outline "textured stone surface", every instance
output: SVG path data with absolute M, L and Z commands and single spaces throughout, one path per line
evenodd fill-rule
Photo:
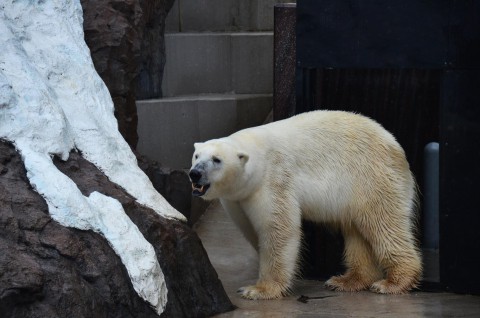
M 162 166 L 157 162 L 149 160 L 144 156 L 139 156 L 138 158 L 140 167 L 150 179 L 155 188 L 172 206 L 186 217 L 190 226 L 194 225 L 210 203 L 198 197 L 191 196 L 191 183 L 188 174 L 188 169 L 173 169 Z
M 96 233 L 63 227 L 50 218 L 46 202 L 30 186 L 20 157 L 9 143 L 0 142 L 0 251 L 0 312 L 3 317 L 157 317 L 150 305 L 140 298 L 133 288 L 124 266 L 103 237 Z M 128 215 L 155 249 L 160 264 L 164 273 L 168 290 L 168 302 L 162 317 L 203 317 L 233 309 L 218 279 L 196 234 L 186 225 L 180 222 L 162 218 L 152 210 L 139 205 L 134 199 L 108 180 L 96 167 L 81 157 L 79 153 L 71 153 L 69 161 L 55 160 L 55 165 L 75 182 L 84 195 L 97 191 L 119 200 Z
M 172 7 L 175 0 L 140 0 L 141 7 L 143 12 L 143 19 L 145 23 L 141 45 L 139 69 L 138 77 L 136 81 L 136 96 L 137 100 L 162 97 L 162 83 L 164 68 L 166 60 L 165 53 L 165 42 L 164 38 L 166 17 Z
M 94 68 L 89 50 L 84 41 L 82 9 L 79 1 L 54 0 L 46 2 L 19 2 L 11 0 L 0 14 L 0 42 L 4 44 L 0 53 L 0 60 L 4 61 L 0 70 L 0 137 L 13 142 L 21 154 L 31 186 L 47 201 L 50 216 L 64 226 L 101 233 L 108 241 L 127 269 L 134 288 L 142 298 L 148 301 L 160 314 L 166 305 L 167 293 L 164 277 L 153 248 L 127 216 L 121 204 L 116 200 L 97 192 L 84 196 L 73 181 L 58 170 L 50 157 L 54 154 L 66 161 L 72 148 L 81 151 L 83 157 L 96 165 L 113 182 L 119 185 L 144 205 L 150 207 L 163 216 L 186 220 L 184 216 L 177 211 L 156 191 L 148 178 L 138 167 L 136 158 L 118 130 L 118 123 L 114 116 L 114 106 L 108 90 Z
M 202 253 L 201 244 L 189 242 L 191 237 L 179 230 L 189 228 L 172 220 L 155 220 L 161 216 L 185 219 L 161 197 L 137 165 L 137 160 L 119 133 L 112 100 L 107 89 L 94 69 L 88 49 L 84 42 L 82 11 L 79 1 L 18 2 L 13 0 L 0 11 L 0 41 L 4 44 L 0 53 L 0 60 L 4 62 L 0 70 L 0 138 L 14 142 L 16 148 L 22 155 L 22 163 L 11 147 L 2 147 L 1 190 L 2 249 L 0 256 L 0 313 L 12 316 L 28 317 L 33 313 L 40 316 L 87 317 L 112 313 L 113 316 L 126 315 L 122 307 L 128 307 L 127 312 L 150 315 L 148 309 L 137 309 L 135 304 L 131 306 L 132 288 L 155 309 L 154 314 L 166 311 L 178 315 L 203 315 L 204 311 L 214 308 L 222 294 L 213 291 L 211 299 L 196 291 L 197 286 L 206 286 L 203 282 L 190 286 L 191 278 L 176 279 L 184 260 L 188 259 L 186 268 L 192 269 L 189 258 L 197 252 Z M 81 152 L 82 156 L 99 167 L 107 176 L 152 210 L 139 206 L 134 198 L 108 181 L 99 170 L 75 153 L 67 163 L 57 162 L 57 168 L 52 160 L 55 155 L 65 161 L 73 148 Z M 170 272 L 173 291 L 167 292 L 166 282 L 160 268 L 159 255 L 170 258 L 161 262 Z M 214 285 L 219 282 L 202 270 L 209 268 L 208 261 L 203 264 L 201 255 L 195 255 L 200 270 Z M 93 286 L 87 285 L 110 275 L 114 271 L 103 266 L 119 268 L 118 279 L 106 278 L 106 282 Z M 134 217 L 142 214 L 142 222 L 148 219 L 153 221 L 139 229 L 130 219 Z M 82 239 L 87 230 L 103 234 L 95 240 Z M 106 180 L 105 187 L 84 186 L 102 177 Z M 148 231 L 152 226 L 163 232 L 157 241 Z M 177 254 L 184 243 L 192 250 L 186 255 Z M 176 290 L 189 293 L 186 302 L 183 294 L 175 295 L 176 283 L 182 286 Z M 104 251 L 95 250 L 102 244 L 96 241 L 108 242 Z M 88 181 L 70 176 L 76 171 Z M 174 300 L 166 310 L 167 297 Z M 114 296 L 125 292 L 124 300 Z M 168 234 L 173 229 L 174 233 L 170 242 Z
M 130 0 L 126 1 L 104 0 L 81 0 L 84 13 L 84 24 L 85 40 L 90 49 L 95 68 L 109 89 L 115 106 L 115 115 L 119 123 L 119 130 L 131 147 L 135 148 L 138 140 L 137 131 L 137 116 L 135 100 L 156 97 L 162 97 L 161 88 L 165 58 L 164 32 L 166 16 L 173 4 L 174 0 Z

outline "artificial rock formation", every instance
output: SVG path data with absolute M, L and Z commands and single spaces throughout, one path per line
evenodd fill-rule
M 137 113 L 135 99 L 162 98 L 162 81 L 165 62 L 165 43 L 164 39 L 165 19 L 175 0 L 141 0 L 123 1 L 101 0 L 81 0 L 84 13 L 84 19 L 83 26 L 85 34 L 85 40 L 91 52 L 92 60 L 97 71 L 108 88 L 114 102 L 115 114 L 122 135 L 134 150 L 138 141 L 137 128 Z M 160 167 L 155 163 L 142 160 L 142 167 L 153 182 L 154 187 L 168 200 L 171 205 L 188 217 L 189 224 L 193 224 L 205 208 L 205 202 L 199 198 L 191 197 L 189 177 L 184 171 L 176 170 L 172 171 L 166 167 Z
M 166 62 L 164 32 L 165 34 L 165 21 L 166 17 L 173 5 L 175 0 L 140 0 L 140 4 L 142 9 L 145 25 L 143 32 L 140 54 L 139 72 L 136 82 L 136 95 L 137 99 L 143 99 L 158 98 L 162 97 L 162 82 L 165 63 Z
M 188 174 L 188 170 L 177 170 L 162 166 L 157 162 L 149 160 L 144 156 L 138 156 L 138 162 L 140 167 L 150 179 L 155 189 L 177 210 L 187 217 L 189 226 L 193 226 L 211 203 L 198 197 L 192 196 L 191 191 L 191 183 Z
M 137 160 L 118 131 L 117 122 L 113 116 L 113 104 L 107 89 L 93 67 L 89 51 L 84 42 L 80 1 L 53 0 L 45 2 L 20 2 L 11 0 L 0 7 L 0 62 L 0 139 L 7 141 L 0 149 L 0 231 L 0 313 L 6 317 L 68 316 L 81 317 L 102 316 L 157 315 L 202 316 L 206 312 L 230 306 L 211 266 L 201 261 L 206 255 L 195 236 L 181 220 L 186 219 L 160 195 L 137 165 Z M 221 290 L 205 289 L 204 277 L 208 277 Z M 185 257 L 188 270 L 182 272 Z M 143 304 L 152 311 L 139 309 Z M 118 274 L 117 280 L 110 277 Z M 191 267 L 190 260 L 196 261 Z
M 0 312 L 2 317 L 159 317 L 150 305 L 139 297 L 133 288 L 125 268 L 119 258 L 102 236 L 92 231 L 83 231 L 62 226 L 50 217 L 45 200 L 30 187 L 22 160 L 11 144 L 0 141 L 0 251 Z M 127 214 L 154 248 L 165 277 L 168 292 L 168 301 L 162 317 L 203 317 L 230 310 L 232 306 L 219 281 L 196 234 L 183 222 L 164 219 L 152 210 L 138 204 L 133 197 L 111 182 L 94 165 L 83 159 L 79 153 L 72 152 L 68 161 L 54 160 L 56 167 L 73 180 L 86 197 L 95 190 L 119 200 Z
M 85 41 L 90 49 L 95 68 L 109 89 L 115 106 L 115 115 L 119 123 L 119 129 L 125 139 L 134 150 L 138 141 L 137 128 L 137 114 L 135 100 L 162 96 L 161 89 L 165 57 L 164 30 L 166 17 L 173 4 L 174 0 L 127 0 L 123 1 L 107 0 L 81 0 L 84 13 L 84 23 Z

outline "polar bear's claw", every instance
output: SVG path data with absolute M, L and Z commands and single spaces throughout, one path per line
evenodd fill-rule
M 260 300 L 275 299 L 280 298 L 283 296 L 281 291 L 271 287 L 270 288 L 265 286 L 251 285 L 252 286 L 247 286 L 239 288 L 236 292 L 243 298 L 253 300 Z
M 368 289 L 371 284 L 371 281 L 363 281 L 358 278 L 352 277 L 352 275 L 341 275 L 339 276 L 335 276 L 331 278 L 325 282 L 325 286 L 330 289 L 335 291 L 352 292 Z
M 370 290 L 376 293 L 385 294 L 404 294 L 408 292 L 409 290 L 414 288 L 417 286 L 416 282 L 412 282 L 408 280 L 400 282 L 393 283 L 387 279 L 383 279 L 374 283 L 370 288 Z

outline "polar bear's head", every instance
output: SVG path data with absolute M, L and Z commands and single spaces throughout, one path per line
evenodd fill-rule
M 217 139 L 208 141 L 204 143 L 194 143 L 195 151 L 192 158 L 192 166 L 189 173 L 190 179 L 192 183 L 192 194 L 195 196 L 200 196 L 207 200 L 223 198 L 233 197 L 244 179 L 245 178 L 244 169 L 249 157 L 245 152 L 240 151 L 233 145 L 222 139 Z

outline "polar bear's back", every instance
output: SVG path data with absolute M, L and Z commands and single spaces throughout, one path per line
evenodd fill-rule
M 353 139 L 357 142 L 360 138 L 363 139 L 378 136 L 388 143 L 398 145 L 394 137 L 377 122 L 369 118 L 359 114 L 343 111 L 338 111 L 320 110 L 300 114 L 285 120 L 272 123 L 264 126 L 266 128 L 276 135 L 291 134 L 296 137 L 302 137 L 299 135 L 304 135 L 304 138 L 313 137 L 318 137 L 323 138 L 327 136 L 331 137 Z
M 337 152 L 353 152 L 359 155 L 368 152 L 376 152 L 380 150 L 375 146 L 391 147 L 403 151 L 393 135 L 372 119 L 358 114 L 342 111 L 319 110 L 297 115 L 293 117 L 261 126 L 246 129 L 229 136 L 236 140 L 242 142 L 247 141 L 247 145 L 251 141 L 255 141 L 254 145 L 262 147 L 267 151 L 277 151 L 294 154 L 311 153 L 308 157 L 314 159 L 317 155 L 326 159 L 330 155 L 334 156 L 336 160 L 340 159 Z
M 347 211 L 354 204 L 356 208 L 391 197 L 400 204 L 411 205 L 414 195 L 414 180 L 403 150 L 393 136 L 378 123 L 362 115 L 340 111 L 315 111 L 298 115 L 288 119 L 245 130 L 230 136 L 237 140 L 248 141 L 243 147 L 254 147 L 248 150 L 258 155 L 257 160 L 268 163 L 261 169 L 266 169 L 266 178 L 273 178 L 287 172 L 294 177 L 296 193 L 306 217 L 310 214 L 321 220 L 334 219 L 340 211 Z M 319 206 L 323 207 L 321 213 L 317 210 Z M 405 210 L 410 210 L 411 206 L 405 206 Z

